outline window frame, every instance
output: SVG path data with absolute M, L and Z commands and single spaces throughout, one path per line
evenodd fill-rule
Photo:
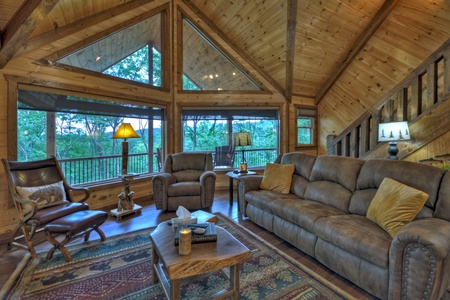
M 316 107 L 308 106 L 297 106 L 296 123 L 296 143 L 297 147 L 312 147 L 317 146 L 317 125 L 318 121 L 317 114 L 317 109 Z M 306 144 L 299 143 L 299 130 L 305 128 L 310 129 L 311 133 L 312 143 Z M 299 126 L 298 122 L 300 117 L 301 118 L 310 118 L 312 119 L 311 124 L 311 126 Z
M 159 105 L 149 102 L 145 103 L 132 101 L 132 100 L 118 98 L 91 94 L 68 89 L 62 90 L 49 87 L 44 87 L 46 88 L 25 84 L 17 84 L 15 93 L 13 97 L 9 97 L 10 101 L 8 107 L 9 111 L 14 110 L 14 128 L 19 128 L 18 112 L 20 108 L 18 104 L 20 91 L 32 91 L 65 96 L 73 96 L 121 104 L 128 104 L 151 108 L 157 108 L 161 110 L 160 114 L 161 130 L 161 147 L 163 152 L 165 147 L 165 142 L 166 112 L 167 108 L 163 105 Z M 8 157 L 12 157 L 13 160 L 18 160 L 18 141 L 17 130 L 14 130 L 13 134 L 13 140 L 10 141 L 15 144 L 8 147 Z M 74 185 L 93 186 L 105 184 L 119 180 L 115 178 L 110 178 L 102 180 L 97 180 L 72 184 Z M 155 147 L 153 142 L 152 146 L 147 148 L 152 151 L 141 152 L 140 154 L 145 153 L 148 155 L 148 159 L 152 161 L 157 157 L 157 147 Z M 147 172 L 140 173 L 145 177 L 152 173 L 159 172 L 154 170 L 154 161 L 152 164 L 152 169 L 148 168 Z M 55 111 L 48 110 L 47 113 L 55 114 Z M 46 137 L 46 143 L 57 143 L 50 141 Z M 147 131 L 151 128 L 148 126 Z M 152 118 L 153 121 L 157 119 Z M 38 110 L 41 111 L 47 111 L 45 110 Z M 119 108 L 121 106 L 115 106 Z
M 252 129 L 244 122 L 263 121 L 265 120 L 274 122 L 275 146 L 267 148 L 261 148 L 261 151 L 265 151 L 276 150 L 272 158 L 260 165 L 249 164 L 250 167 L 264 167 L 267 162 L 274 162 L 280 152 L 280 141 L 281 137 L 280 128 L 280 120 L 281 116 L 279 107 L 237 108 L 228 108 L 214 109 L 196 107 L 194 108 L 181 108 L 181 147 L 182 151 L 197 151 L 193 150 L 185 149 L 186 141 L 184 125 L 187 120 L 186 115 L 190 117 L 199 117 L 197 121 L 218 121 L 226 123 L 226 144 L 215 145 L 215 147 L 224 146 L 234 146 L 234 133 L 244 131 L 248 131 L 257 130 L 257 126 Z M 241 153 L 243 149 L 247 154 L 245 155 L 247 160 L 253 157 L 246 151 L 256 147 L 258 137 L 252 136 L 253 145 L 244 147 L 238 146 L 234 148 L 235 158 L 234 167 L 238 167 L 238 163 L 241 159 Z M 214 154 L 214 149 L 199 149 L 198 151 L 209 151 Z M 270 153 L 265 155 L 270 157 Z M 256 135 L 253 133 L 250 135 Z

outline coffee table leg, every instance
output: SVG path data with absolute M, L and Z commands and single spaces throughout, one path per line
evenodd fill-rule
M 181 280 L 179 279 L 175 279 L 177 280 L 171 280 L 170 283 L 170 300 L 179 300 L 181 297 Z
M 234 295 L 233 299 L 238 300 L 239 298 L 239 264 L 234 265 L 230 266 L 230 286 L 233 291 L 234 291 Z
M 153 277 L 153 284 L 156 284 L 159 280 L 157 273 L 156 267 L 155 267 L 159 262 L 159 257 L 155 249 L 155 246 L 152 246 L 152 259 Z

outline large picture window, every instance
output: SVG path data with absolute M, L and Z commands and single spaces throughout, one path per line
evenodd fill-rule
M 183 151 L 211 151 L 214 155 L 215 168 L 223 167 L 219 164 L 218 149 L 228 148 L 234 158 L 232 166 L 228 165 L 227 167 L 238 168 L 241 157 L 241 151 L 245 150 L 245 158 L 250 168 L 253 167 L 265 166 L 267 162 L 273 162 L 277 156 L 279 145 L 279 121 L 277 109 L 270 109 L 252 110 L 246 109 L 224 110 L 183 110 Z M 237 132 L 249 132 L 251 136 L 252 145 L 243 147 L 239 146 L 235 148 L 233 140 L 233 134 Z
M 130 123 L 141 138 L 127 140 L 129 144 L 129 173 L 146 173 L 159 171 L 157 153 L 162 144 L 163 109 L 159 108 L 104 101 L 91 98 L 23 90 L 19 90 L 18 109 L 18 128 L 17 132 L 18 148 L 18 161 L 25 161 L 43 159 L 53 154 L 58 158 L 66 178 L 72 184 L 87 183 L 117 178 L 121 171 L 121 146 L 122 140 L 111 138 L 122 122 Z

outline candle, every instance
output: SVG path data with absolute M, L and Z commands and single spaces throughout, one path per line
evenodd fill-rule
M 191 230 L 187 228 L 184 228 L 180 230 L 179 245 L 179 254 L 182 255 L 187 255 L 191 253 L 191 240 L 192 234 Z

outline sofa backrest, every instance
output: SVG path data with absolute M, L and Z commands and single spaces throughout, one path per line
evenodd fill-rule
M 353 191 L 356 189 L 356 183 L 361 168 L 364 164 L 364 161 L 360 159 L 340 156 L 318 156 L 315 162 L 309 178 L 310 182 L 307 186 L 304 198 L 314 200 L 331 206 L 346 212 L 349 212 L 349 206 Z
M 446 171 L 442 180 L 439 191 L 438 198 L 436 205 L 435 211 L 433 216 L 439 218 L 449 221 L 450 221 L 450 171 Z
M 192 181 L 199 181 L 202 174 L 206 171 L 213 171 L 212 157 L 212 153 L 194 152 L 181 152 L 183 153 L 168 154 L 166 157 L 163 168 L 163 172 L 167 173 L 171 173 L 175 178 L 177 182 Z
M 291 193 L 303 198 L 305 193 L 306 187 L 309 182 L 309 178 L 311 174 L 312 169 L 317 156 L 305 153 L 297 152 L 290 152 L 282 155 L 280 159 L 280 164 L 293 164 L 295 167 L 292 180 L 290 192 Z
M 415 218 L 419 219 L 421 218 L 432 217 L 436 207 L 439 189 L 445 171 L 438 168 L 423 164 L 406 161 L 398 161 L 382 159 L 370 159 L 364 164 L 359 174 L 357 182 L 357 188 L 352 197 L 349 210 L 352 214 L 366 215 L 369 206 L 371 201 L 375 195 L 378 188 L 385 177 L 390 178 L 427 193 L 429 197 L 424 207 Z

